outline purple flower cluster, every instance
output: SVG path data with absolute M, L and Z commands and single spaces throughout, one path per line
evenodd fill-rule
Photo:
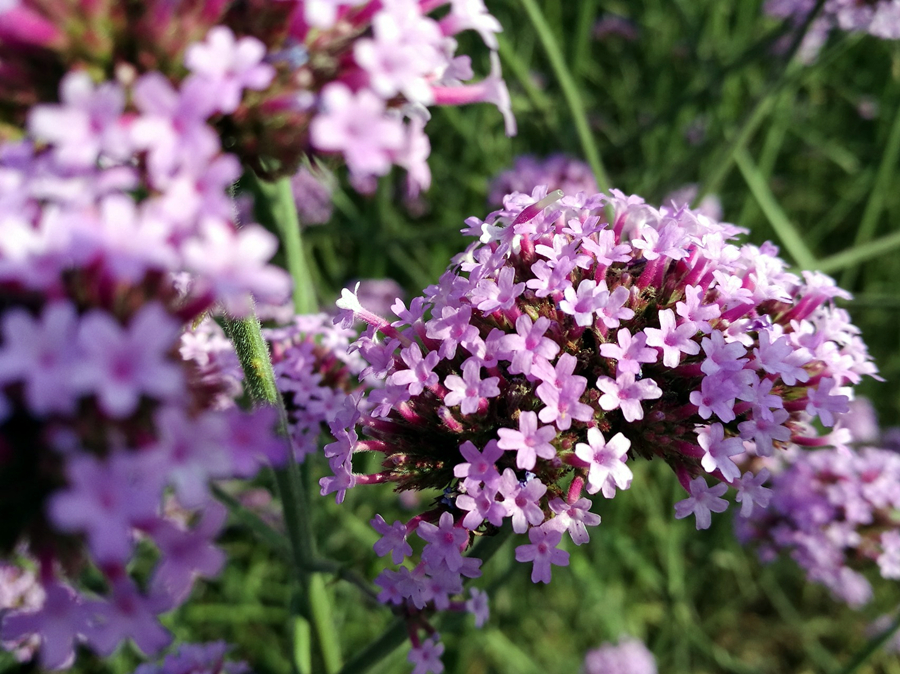
M 806 422 L 815 417 L 828 427 L 847 406 L 846 386 L 875 371 L 856 329 L 830 300 L 846 294 L 821 274 L 805 272 L 802 279 L 788 272 L 772 245 L 731 244 L 738 229 L 683 208 L 651 208 L 641 198 L 620 193 L 564 196 L 538 187 L 532 195 L 513 194 L 485 221 L 470 217 L 466 233 L 477 238 L 438 281 L 407 306 L 399 300 L 392 309 L 399 319 L 391 323 L 364 309 L 348 290 L 338 303 L 346 322 L 361 318 L 372 327 L 357 345 L 385 386 L 366 395 L 369 412 L 351 400 L 331 428 L 336 440 L 325 449 L 335 476 L 322 479 L 322 493 L 343 496 L 355 484 L 390 483 L 398 490 L 442 489 L 434 507 L 405 524 L 372 521 L 383 538 L 375 550 L 398 564 L 413 553 L 408 539 L 413 533 L 426 542 L 419 565 L 381 574 L 382 600 L 417 611 L 429 604 L 443 610 L 462 589 L 462 578 L 478 576 L 478 559 L 461 556 L 476 534 L 493 532 L 506 521 L 529 541 L 516 549 L 517 560 L 531 563 L 533 582 L 550 582 L 552 565 L 567 565 L 569 554 L 558 548 L 564 533 L 577 545 L 588 541 L 587 527 L 600 523 L 588 495 L 599 493 L 609 499 L 632 484 L 631 460 L 659 458 L 670 465 L 689 497 L 675 505 L 677 518 L 695 515 L 697 529 L 709 527 L 712 513 L 726 510 L 725 491 L 735 488 L 745 516 L 767 503 L 766 474 L 741 473 L 733 457 L 744 452 L 767 457 L 793 440 L 821 444 Z M 351 458 L 361 451 L 383 455 L 382 471 L 368 475 L 354 473 Z
M 560 189 L 567 194 L 575 194 L 579 192 L 596 193 L 598 188 L 592 171 L 587 163 L 565 154 L 557 153 L 541 159 L 531 155 L 523 155 L 516 158 L 512 167 L 498 174 L 490 183 L 488 201 L 489 205 L 496 207 L 501 206 L 506 195 L 516 192 L 530 194 L 535 187 L 545 185 L 551 190 Z
M 358 336 L 355 331 L 334 326 L 330 316 L 324 314 L 296 315 L 288 326 L 262 330 L 270 345 L 277 385 L 283 396 L 288 415 L 294 450 L 300 462 L 308 454 L 318 452 L 318 439 L 342 410 L 347 395 L 364 390 L 359 380 L 366 375 L 366 363 L 359 354 L 350 350 L 350 342 Z
M 165 116 L 181 107 L 195 107 L 207 98 L 217 99 L 216 124 L 245 164 L 264 174 L 292 174 L 306 153 L 339 153 L 344 159 L 358 188 L 367 190 L 395 164 L 407 169 L 411 194 L 430 185 L 429 142 L 423 130 L 429 116 L 427 106 L 490 102 L 501 108 L 509 135 L 516 133 L 508 93 L 500 74 L 496 35 L 502 28 L 480 0 L 394 0 L 390 1 L 298 0 L 234 3 L 202 0 L 187 7 L 164 0 L 150 0 L 125 8 L 113 3 L 74 2 L 63 8 L 33 0 L 23 0 L 0 12 L 0 93 L 14 103 L 9 121 L 17 122 L 29 104 L 54 99 L 55 91 L 34 83 L 52 81 L 53 74 L 82 66 L 128 82 L 138 73 L 160 72 L 173 82 L 183 77 L 182 61 L 191 73 L 215 87 L 215 93 L 204 94 L 194 87 L 180 99 L 171 92 L 159 100 Z M 469 56 L 457 56 L 456 34 L 476 30 L 492 52 L 492 72 L 480 82 L 463 84 L 474 77 Z M 81 141 L 67 147 L 73 152 L 90 152 Z M 450 5 L 441 20 L 428 15 Z
M 204 644 L 181 644 L 176 653 L 168 656 L 159 665 L 147 664 L 140 665 L 133 674 L 249 674 L 250 668 L 246 663 L 225 661 L 228 646 L 224 641 Z
M 617 644 L 607 643 L 586 653 L 583 668 L 583 674 L 658 674 L 654 656 L 641 641 L 633 638 L 621 638 Z
M 209 497 L 209 480 L 254 476 L 262 462 L 283 460 L 285 444 L 274 435 L 275 415 L 271 409 L 247 413 L 225 402 L 229 390 L 192 357 L 184 358 L 183 328 L 217 306 L 239 315 L 250 308 L 250 293 L 269 301 L 283 301 L 291 285 L 286 272 L 266 264 L 278 243 L 259 226 L 234 227 L 227 189 L 241 172 L 236 157 L 222 152 L 218 134 L 206 123 L 209 117 L 232 107 L 243 86 L 256 87 L 267 75 L 258 49 L 250 49 L 239 76 L 202 67 L 202 42 L 187 65 L 195 70 L 177 90 L 160 73 L 146 73 L 127 88 L 112 82 L 95 85 L 85 71 L 72 71 L 61 80 L 60 103 L 35 106 L 27 118 L 27 139 L 0 146 L 0 406 L 0 498 L 4 519 L 0 528 L 0 554 L 25 548 L 36 561 L 44 598 L 39 608 L 21 607 L 4 615 L 0 636 L 5 643 L 39 634 L 41 666 L 58 669 L 71 661 L 76 644 L 85 643 L 102 655 L 130 637 L 144 653 L 156 652 L 171 640 L 155 616 L 184 602 L 196 577 L 217 575 L 225 558 L 212 543 L 225 521 L 225 510 Z M 159 556 L 148 582 L 140 588 L 129 574 L 139 540 L 154 545 Z M 91 564 L 105 581 L 102 591 L 79 591 L 74 585 L 81 569 Z M 173 492 L 182 514 L 177 517 L 163 506 L 165 492 Z
M 767 510 L 754 512 L 750 518 L 737 520 L 737 534 L 744 543 L 755 543 L 763 560 L 773 560 L 781 550 L 788 550 L 810 580 L 828 587 L 835 598 L 856 608 L 867 603 L 873 595 L 872 586 L 861 571 L 875 561 L 883 579 L 900 579 L 900 534 L 896 514 L 900 509 L 900 453 L 883 447 L 854 416 L 866 415 L 868 403 L 855 400 L 853 412 L 840 419 L 832 439 L 837 448 L 810 452 L 794 451 L 772 464 L 771 503 Z
M 813 22 L 800 48 L 800 56 L 806 63 L 813 62 L 832 29 L 837 28 L 844 31 L 868 33 L 876 37 L 892 40 L 900 39 L 900 4 L 895 0 L 828 0 L 819 15 Z M 801 25 L 815 5 L 815 0 L 766 0 L 764 7 L 765 13 L 771 16 L 790 20 L 794 25 Z

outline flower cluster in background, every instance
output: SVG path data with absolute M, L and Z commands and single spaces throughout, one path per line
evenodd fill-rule
M 809 452 L 795 449 L 770 465 L 774 475 L 771 482 L 772 498 L 768 510 L 753 512 L 750 518 L 737 520 L 737 534 L 742 541 L 755 543 L 763 560 L 772 560 L 782 551 L 789 551 L 791 556 L 804 570 L 809 580 L 826 586 L 837 599 L 855 607 L 864 606 L 873 596 L 872 586 L 860 570 L 876 564 L 882 578 L 900 579 L 900 524 L 895 516 L 900 509 L 900 454 L 878 438 L 871 408 L 867 401 L 860 399 L 854 403 L 854 410 L 839 420 L 847 426 L 832 439 L 838 447 Z
M 597 192 L 597 184 L 590 167 L 587 163 L 566 154 L 555 154 L 542 159 L 529 155 L 523 155 L 516 158 L 512 167 L 498 174 L 489 184 L 488 205 L 495 207 L 502 206 L 504 197 L 514 192 L 529 194 L 538 186 L 546 186 L 550 190 L 560 189 L 567 194 L 575 194 L 582 192 L 590 194 Z
M 856 0 L 827 0 L 821 12 L 815 19 L 803 39 L 800 49 L 800 58 L 807 63 L 814 61 L 832 30 L 836 28 L 842 31 L 867 33 L 879 38 L 892 40 L 900 39 L 900 4 L 893 0 L 875 0 L 863 2 Z M 796 26 L 802 25 L 816 4 L 816 0 L 765 0 L 764 11 L 771 16 L 789 20 Z
M 145 73 L 127 87 L 115 82 L 94 83 L 85 71 L 73 71 L 61 78 L 59 103 L 37 105 L 27 115 L 27 138 L 0 146 L 0 196 L 3 237 L 0 243 L 0 388 L 0 461 L 2 477 L 0 547 L 5 554 L 24 550 L 33 561 L 44 597 L 40 607 L 24 604 L 5 614 L 0 635 L 5 643 L 38 634 L 43 668 L 67 666 L 80 642 L 106 656 L 128 637 L 145 653 L 156 652 L 171 640 L 155 616 L 184 602 L 196 577 L 217 575 L 225 555 L 212 544 L 225 519 L 225 509 L 210 499 L 207 482 L 214 479 L 253 476 L 261 464 L 284 460 L 285 443 L 274 435 L 276 413 L 268 408 L 246 413 L 227 401 L 235 386 L 183 356 L 183 329 L 217 306 L 238 315 L 250 310 L 250 294 L 271 302 L 283 302 L 291 287 L 287 273 L 266 263 L 278 245 L 273 236 L 258 226 L 234 227 L 228 188 L 241 172 L 237 158 L 221 151 L 219 136 L 206 119 L 231 108 L 236 91 L 206 82 L 207 74 L 195 73 L 177 89 L 159 72 Z M 129 572 L 139 544 L 156 548 L 156 563 L 148 582 L 140 588 Z M 90 565 L 103 581 L 90 592 L 78 586 L 79 573 Z M 165 506 L 164 494 L 174 494 L 174 506 Z
M 577 546 L 590 540 L 586 527 L 600 524 L 587 495 L 601 493 L 606 499 L 631 486 L 630 460 L 660 458 L 670 466 L 689 497 L 675 504 L 675 517 L 695 516 L 697 529 L 709 527 L 712 515 L 729 507 L 723 496 L 731 486 L 746 517 L 768 502 L 767 471 L 742 473 L 733 457 L 746 452 L 767 458 L 792 441 L 815 445 L 827 443 L 807 423 L 816 417 L 826 427 L 848 407 L 848 385 L 876 372 L 854 327 L 831 300 L 845 294 L 825 275 L 805 272 L 802 279 L 788 272 L 773 246 L 730 243 L 739 230 L 682 207 L 657 209 L 623 193 L 562 195 L 537 187 L 532 195 L 514 193 L 486 220 L 468 218 L 466 233 L 477 238 L 423 297 L 394 304 L 394 323 L 367 311 L 348 290 L 339 302 L 347 326 L 355 317 L 371 327 L 356 345 L 384 386 L 364 396 L 365 407 L 353 398 L 331 428 L 336 440 L 325 448 L 335 475 L 321 480 L 322 494 L 335 493 L 339 503 L 355 484 L 391 483 L 397 490 L 438 489 L 442 494 L 429 509 L 406 523 L 372 520 L 382 538 L 375 551 L 399 564 L 413 555 L 408 539 L 414 533 L 426 543 L 415 568 L 386 569 L 378 579 L 382 600 L 417 612 L 429 605 L 445 610 L 462 590 L 463 577 L 478 577 L 480 559 L 462 556 L 477 534 L 492 534 L 509 519 L 513 531 L 529 538 L 516 548 L 516 560 L 532 564 L 532 582 L 550 583 L 552 565 L 567 565 L 569 554 L 558 547 L 566 533 Z M 361 451 L 381 456 L 382 470 L 373 474 L 356 474 L 351 457 Z
M 243 164 L 265 175 L 294 173 L 306 153 L 340 153 L 358 189 L 372 190 L 375 178 L 386 174 L 394 164 L 407 169 L 411 194 L 430 185 L 429 142 L 422 129 L 429 118 L 428 106 L 490 102 L 502 110 L 508 134 L 516 133 L 506 87 L 500 75 L 496 36 L 502 27 L 480 0 L 395 0 L 391 2 L 296 0 L 275 3 L 258 0 L 243 3 L 197 2 L 189 8 L 160 0 L 132 4 L 76 2 L 51 4 L 25 0 L 0 12 L 0 92 L 9 104 L 1 113 L 12 124 L 21 123 L 32 104 L 55 99 L 57 81 L 68 71 L 79 67 L 126 84 L 144 72 L 159 72 L 171 83 L 186 79 L 202 82 L 215 90 L 204 94 L 201 86 L 192 86 L 180 104 L 187 114 L 207 97 L 219 99 L 215 125 Z M 456 55 L 456 34 L 475 29 L 492 51 L 492 72 L 479 82 L 463 84 L 474 77 L 469 56 Z M 170 92 L 158 103 L 175 113 L 177 97 Z M 438 21 L 428 14 L 447 5 L 450 10 Z
M 617 644 L 606 643 L 595 649 L 588 651 L 585 656 L 583 674 L 658 674 L 654 656 L 641 641 L 631 638 L 621 638 Z
M 337 417 L 348 395 L 364 389 L 359 381 L 367 375 L 366 363 L 358 353 L 349 351 L 350 342 L 358 336 L 354 330 L 334 326 L 330 315 L 324 314 L 296 315 L 288 326 L 264 329 L 263 334 L 270 344 L 277 385 L 283 396 L 288 415 L 293 446 L 298 461 L 318 451 L 320 436 Z
M 232 662 L 226 660 L 228 645 L 223 642 L 215 642 L 206 644 L 181 644 L 176 653 L 169 655 L 158 665 L 150 664 L 143 664 L 136 669 L 134 674 L 250 674 L 250 667 L 245 662 Z

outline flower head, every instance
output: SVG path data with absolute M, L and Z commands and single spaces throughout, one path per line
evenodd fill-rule
M 734 486 L 746 515 L 763 508 L 768 498 L 764 472 L 740 474 L 734 458 L 739 451 L 766 457 L 793 441 L 826 442 L 811 436 L 807 407 L 825 421 L 845 404 L 839 389 L 874 371 L 861 343 L 846 339 L 853 330 L 830 301 L 834 294 L 820 278 L 801 279 L 789 273 L 773 247 L 733 243 L 739 229 L 682 207 L 657 209 L 622 193 L 565 195 L 539 186 L 531 195 L 513 194 L 486 221 L 470 217 L 465 232 L 477 238 L 421 298 L 393 305 L 399 320 L 390 323 L 366 310 L 352 293 L 340 300 L 347 321 L 356 316 L 372 327 L 357 344 L 386 387 L 361 397 L 350 424 L 333 431 L 352 440 L 348 453 L 379 452 L 382 469 L 370 475 L 355 475 L 345 455 L 333 479 L 355 484 L 392 483 L 397 490 L 435 488 L 443 495 L 406 525 L 430 541 L 414 571 L 385 572 L 380 578 L 384 599 L 415 612 L 448 600 L 446 588 L 428 600 L 422 584 L 457 589 L 472 558 L 461 555 L 477 534 L 490 535 L 509 518 L 513 531 L 530 538 L 515 551 L 519 561 L 532 563 L 533 582 L 550 582 L 551 566 L 567 564 L 567 554 L 558 547 L 566 532 L 577 545 L 588 541 L 587 527 L 600 523 L 583 492 L 612 496 L 634 487 L 631 462 L 656 458 L 670 465 L 689 497 L 675 506 L 678 518 L 695 515 L 697 528 L 709 527 L 712 513 L 727 509 L 726 491 Z M 377 521 L 380 554 L 404 549 L 400 530 Z M 383 348 L 372 349 L 373 333 L 381 332 Z M 322 493 L 336 490 L 327 480 Z

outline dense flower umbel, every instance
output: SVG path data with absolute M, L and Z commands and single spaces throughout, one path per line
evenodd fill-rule
M 812 414 L 829 426 L 848 403 L 842 388 L 874 370 L 856 330 L 830 300 L 843 294 L 826 276 L 805 272 L 802 280 L 786 270 L 771 244 L 738 246 L 728 241 L 738 230 L 687 210 L 654 209 L 633 195 L 549 195 L 537 188 L 532 196 L 513 194 L 485 222 L 471 217 L 465 232 L 478 238 L 424 296 L 393 308 L 400 320 L 390 323 L 366 311 L 348 290 L 339 303 L 348 321 L 356 315 L 382 333 L 383 341 L 367 338 L 364 353 L 386 385 L 367 396 L 372 412 L 348 409 L 343 426 L 332 425 L 337 440 L 327 450 L 335 476 L 322 480 L 322 492 L 342 495 L 356 484 L 392 482 L 397 490 L 435 488 L 444 492 L 433 508 L 406 524 L 375 523 L 383 538 L 378 551 L 398 562 L 411 553 L 405 538 L 415 532 L 428 542 L 416 571 L 387 572 L 379 579 L 385 600 L 419 609 L 432 601 L 438 608 L 460 589 L 460 576 L 476 574 L 477 560 L 460 556 L 476 533 L 490 533 L 510 518 L 514 532 L 528 535 L 529 543 L 516 548 L 517 559 L 533 563 L 532 580 L 549 583 L 552 565 L 567 565 L 567 554 L 556 547 L 566 531 L 577 545 L 588 540 L 586 527 L 600 522 L 584 493 L 610 496 L 631 486 L 630 460 L 659 458 L 669 464 L 690 497 L 676 505 L 676 518 L 695 514 L 697 529 L 710 525 L 710 514 L 728 507 L 722 495 L 732 486 L 748 511 L 768 498 L 761 479 L 741 472 L 731 457 L 746 450 L 765 457 L 794 439 L 815 443 L 805 422 Z M 373 475 L 355 475 L 350 458 L 359 451 L 383 454 L 383 470 Z M 604 206 L 615 215 L 607 224 Z
M 224 554 L 212 544 L 225 519 L 225 510 L 209 498 L 209 480 L 253 476 L 262 462 L 283 460 L 285 444 L 273 434 L 276 416 L 271 409 L 249 413 L 223 403 L 223 382 L 178 353 L 182 330 L 217 305 L 239 314 L 248 310 L 250 292 L 277 303 L 284 300 L 291 285 L 285 272 L 265 264 L 277 244 L 272 236 L 257 226 L 234 227 L 226 189 L 239 173 L 237 159 L 221 151 L 218 138 L 205 119 L 230 102 L 223 96 L 196 100 L 190 81 L 177 91 L 158 73 L 144 75 L 127 91 L 112 82 L 95 86 L 85 72 L 72 72 L 62 80 L 60 105 L 35 106 L 28 117 L 30 138 L 0 147 L 0 511 L 0 554 L 7 556 L 25 547 L 36 561 L 45 599 L 36 611 L 26 607 L 4 614 L 0 636 L 4 644 L 39 634 L 41 666 L 55 669 L 71 662 L 76 644 L 84 642 L 100 654 L 110 654 L 123 639 L 131 638 L 143 652 L 156 652 L 171 639 L 155 617 L 185 601 L 197 576 L 215 576 L 224 562 Z M 139 540 L 159 551 L 150 579 L 140 589 L 129 573 Z M 93 564 L 106 585 L 81 593 L 73 585 L 86 565 Z M 165 507 L 165 493 L 173 493 L 175 506 Z
M 118 78 L 123 84 L 148 71 L 162 72 L 170 83 L 182 82 L 188 70 L 197 87 L 213 87 L 222 104 L 215 121 L 219 131 L 244 163 L 265 174 L 294 172 L 305 153 L 341 153 L 358 186 L 367 188 L 395 164 L 408 169 L 411 192 L 429 186 L 429 142 L 422 130 L 429 117 L 426 106 L 491 102 L 505 115 L 508 134 L 516 132 L 507 91 L 500 74 L 496 35 L 502 29 L 481 0 L 348 0 L 251 0 L 247 1 L 197 0 L 176 3 L 160 0 L 133 3 L 99 2 L 48 3 L 37 0 L 23 0 L 0 12 L 0 92 L 4 103 L 0 117 L 17 125 L 31 104 L 54 100 L 58 81 L 69 69 L 82 68 L 102 79 Z M 456 56 L 456 34 L 475 29 L 493 53 L 491 75 L 474 84 L 461 84 L 473 77 L 469 56 Z M 450 10 L 440 21 L 428 15 L 448 4 Z
M 837 599 L 855 607 L 865 604 L 872 596 L 872 587 L 862 572 L 876 564 L 882 578 L 900 580 L 900 498 L 900 453 L 886 448 L 848 415 L 840 420 L 835 439 L 836 448 L 812 452 L 792 451 L 779 461 L 770 462 L 774 476 L 771 481 L 772 494 L 770 507 L 763 511 L 755 510 L 750 518 L 737 520 L 737 532 L 742 541 L 756 543 L 763 559 L 771 560 L 782 550 L 789 550 L 793 558 L 806 572 L 808 578 L 827 587 Z M 866 415 L 865 401 L 856 401 L 852 415 Z M 842 444 L 849 439 L 853 444 Z

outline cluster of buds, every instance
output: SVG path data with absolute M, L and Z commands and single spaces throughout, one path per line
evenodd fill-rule
M 814 445 L 808 421 L 816 416 L 827 427 L 849 404 L 846 386 L 875 371 L 857 332 L 831 298 L 846 295 L 822 274 L 805 272 L 802 280 L 787 271 L 774 246 L 730 243 L 739 230 L 682 207 L 657 209 L 621 193 L 565 196 L 538 188 L 532 195 L 513 194 L 485 221 L 471 217 L 464 232 L 477 238 L 424 296 L 392 307 L 399 320 L 390 322 L 365 310 L 348 290 L 338 303 L 344 320 L 361 319 L 384 337 L 363 337 L 359 348 L 385 386 L 366 395 L 369 412 L 351 400 L 331 429 L 337 440 L 325 449 L 335 476 L 322 479 L 322 494 L 335 493 L 339 502 L 354 485 L 388 483 L 398 490 L 440 489 L 433 506 L 407 523 L 372 521 L 383 536 L 375 550 L 398 564 L 413 554 L 407 538 L 415 533 L 426 542 L 416 567 L 385 571 L 378 580 L 384 600 L 401 606 L 415 620 L 426 606 L 448 608 L 464 577 L 477 576 L 479 560 L 461 555 L 477 535 L 491 535 L 509 519 L 513 531 L 529 538 L 515 550 L 517 560 L 531 563 L 533 582 L 550 582 L 552 565 L 567 565 L 569 554 L 557 547 L 566 533 L 579 545 L 589 540 L 586 527 L 600 523 L 588 495 L 609 497 L 632 486 L 631 461 L 657 459 L 668 464 L 689 496 L 675 505 L 675 517 L 695 516 L 697 529 L 709 527 L 712 513 L 726 510 L 725 491 L 734 488 L 745 515 L 767 502 L 766 473 L 741 472 L 733 457 L 743 453 L 767 457 L 794 440 Z M 383 455 L 380 473 L 355 474 L 351 458 L 362 451 Z
M 5 644 L 38 635 L 42 667 L 59 668 L 72 662 L 76 645 L 85 643 L 104 656 L 130 637 L 144 653 L 156 652 L 171 640 L 155 616 L 185 601 L 197 576 L 215 576 L 225 560 L 213 543 L 226 513 L 209 495 L 209 480 L 253 476 L 263 463 L 285 459 L 285 443 L 274 434 L 275 412 L 266 409 L 248 413 L 224 401 L 222 382 L 179 353 L 184 328 L 219 306 L 239 316 L 250 309 L 250 293 L 272 302 L 283 302 L 291 287 L 287 273 L 266 263 L 278 242 L 260 226 L 235 227 L 227 189 L 240 173 L 238 159 L 221 151 L 219 136 L 206 120 L 230 108 L 233 93 L 197 76 L 176 90 L 160 72 L 145 73 L 127 88 L 111 81 L 95 86 L 86 72 L 77 70 L 62 78 L 59 104 L 38 105 L 28 114 L 26 139 L 0 145 L 0 385 L 0 554 L 33 558 L 44 599 L 39 607 L 23 606 L 4 613 L 0 638 Z M 141 588 L 130 575 L 139 540 L 158 551 L 156 566 Z M 88 590 L 77 587 L 77 578 L 90 566 L 101 581 Z
M 771 482 L 772 498 L 768 509 L 754 512 L 751 517 L 736 520 L 737 535 L 743 542 L 755 544 L 763 561 L 771 561 L 782 551 L 790 551 L 790 555 L 804 570 L 809 580 L 826 586 L 835 598 L 853 607 L 861 607 L 872 598 L 873 588 L 862 571 L 876 563 L 882 578 L 895 580 L 900 578 L 900 523 L 897 518 L 900 507 L 900 456 L 890 437 L 880 436 L 850 416 L 873 417 L 868 401 L 860 399 L 854 402 L 852 411 L 840 418 L 831 440 L 836 447 L 810 452 L 795 448 L 774 460 L 766 460 L 773 475 Z
M 137 3 L 93 2 L 52 3 L 22 0 L 0 10 L 0 92 L 5 103 L 0 116 L 14 126 L 20 125 L 31 105 L 55 99 L 57 84 L 66 72 L 78 68 L 99 79 L 116 79 L 125 85 L 146 72 L 156 72 L 171 83 L 201 79 L 213 82 L 216 90 L 205 94 L 221 101 L 214 122 L 225 143 L 244 163 L 263 175 L 294 173 L 305 154 L 341 153 L 357 186 L 368 189 L 395 164 L 408 170 L 411 193 L 428 186 L 431 177 L 426 161 L 431 147 L 422 130 L 429 117 L 427 106 L 490 102 L 501 108 L 509 134 L 516 132 L 507 91 L 500 74 L 496 35 L 502 28 L 480 0 L 303 0 L 230 2 L 204 0 L 176 3 L 160 0 Z M 475 29 L 492 51 L 492 73 L 480 82 L 463 84 L 474 77 L 469 56 L 456 56 L 458 32 Z M 428 15 L 449 4 L 449 11 L 440 21 Z M 198 86 L 191 88 L 194 105 L 205 97 Z

